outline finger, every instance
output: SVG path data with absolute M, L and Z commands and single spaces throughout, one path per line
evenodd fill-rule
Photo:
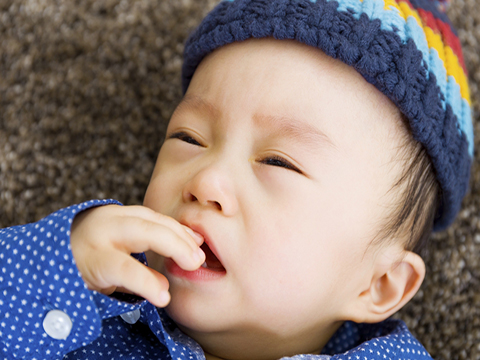
M 126 253 L 135 253 L 144 252 L 150 250 L 162 256 L 172 258 L 182 269 L 192 271 L 197 269 L 205 260 L 205 255 L 201 248 L 196 245 L 193 249 L 188 243 L 169 227 L 163 225 L 138 218 L 129 218 L 123 218 L 122 223 L 115 228 L 116 233 L 111 235 L 115 244 Z
M 97 290 L 97 289 L 91 288 L 91 290 L 96 290 L 99 292 L 105 295 L 110 295 L 116 291 L 117 291 L 117 287 L 115 286 L 109 286 L 111 287 L 100 289 Z
M 127 292 L 132 293 L 144 298 L 156 306 L 160 307 L 164 307 L 170 302 L 170 295 L 168 291 L 169 286 L 168 281 L 163 275 L 153 269 L 149 268 L 130 256 L 119 251 L 106 262 L 104 266 L 108 266 L 110 270 L 105 280 L 112 284 L 116 285 L 118 289 L 122 289 Z
M 120 286 L 115 288 L 115 292 L 118 292 L 123 293 L 137 295 L 135 294 L 131 291 L 123 287 Z
M 200 246 L 202 245 L 204 241 L 204 237 L 203 236 L 187 226 L 183 225 L 182 225 L 185 231 L 190 235 L 191 235 L 197 245 Z
M 193 248 L 201 245 L 204 241 L 203 236 L 195 232 L 188 227 L 182 224 L 173 218 L 169 216 L 159 213 L 145 206 L 136 205 L 134 206 L 126 206 L 124 210 L 124 216 L 139 217 L 169 227 L 181 237 L 191 244 Z M 187 237 L 185 239 L 185 232 L 187 233 Z M 194 242 L 190 242 L 191 239 Z

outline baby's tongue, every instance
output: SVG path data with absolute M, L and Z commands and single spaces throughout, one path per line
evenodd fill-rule
M 203 243 L 201 247 L 201 248 L 204 252 L 206 256 L 206 260 L 207 268 L 216 271 L 225 271 L 225 269 L 221 263 L 211 250 L 206 243 Z

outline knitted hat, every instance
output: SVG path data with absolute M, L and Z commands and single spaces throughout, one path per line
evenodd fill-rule
M 445 13 L 445 2 L 430 0 L 226 0 L 219 3 L 191 35 L 185 44 L 182 84 L 185 93 L 197 67 L 205 56 L 220 47 L 233 42 L 254 38 L 273 37 L 277 39 L 292 39 L 320 49 L 328 55 L 353 67 L 367 80 L 394 102 L 409 120 L 414 138 L 423 144 L 432 161 L 443 194 L 441 203 L 435 219 L 434 230 L 443 230 L 451 224 L 459 210 L 468 186 L 473 153 L 473 132 L 467 74 L 458 38 Z

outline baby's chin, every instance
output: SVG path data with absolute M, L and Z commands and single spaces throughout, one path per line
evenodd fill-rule
M 284 337 L 285 335 L 266 327 L 262 324 L 253 322 L 248 324 L 244 321 L 228 323 L 223 319 L 216 319 L 196 318 L 187 316 L 178 309 L 174 303 L 166 308 L 166 312 L 178 326 L 180 330 L 198 343 L 206 353 L 213 355 L 214 357 L 207 356 L 207 359 L 228 359 L 232 358 L 239 359 L 276 359 L 301 353 L 316 354 L 320 353 L 321 348 L 318 348 L 319 340 L 316 336 L 314 343 L 310 343 L 303 341 L 298 342 L 293 338 Z M 324 343 L 320 341 L 322 348 Z
M 196 336 L 200 334 L 216 334 L 228 330 L 229 327 L 225 317 L 221 318 L 218 314 L 212 313 L 210 309 L 199 304 L 194 306 L 190 303 L 188 299 L 182 299 L 177 292 L 173 289 L 171 301 L 165 310 L 168 315 L 177 325 L 182 331 L 196 340 Z

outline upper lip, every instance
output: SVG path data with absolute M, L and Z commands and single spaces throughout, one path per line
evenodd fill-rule
M 190 222 L 186 220 L 180 220 L 179 222 L 183 225 L 184 225 L 190 228 L 194 231 L 198 233 L 203 236 L 204 239 L 204 243 L 206 243 L 212 252 L 218 259 L 223 266 L 223 262 L 211 238 L 202 225 L 198 223 Z

